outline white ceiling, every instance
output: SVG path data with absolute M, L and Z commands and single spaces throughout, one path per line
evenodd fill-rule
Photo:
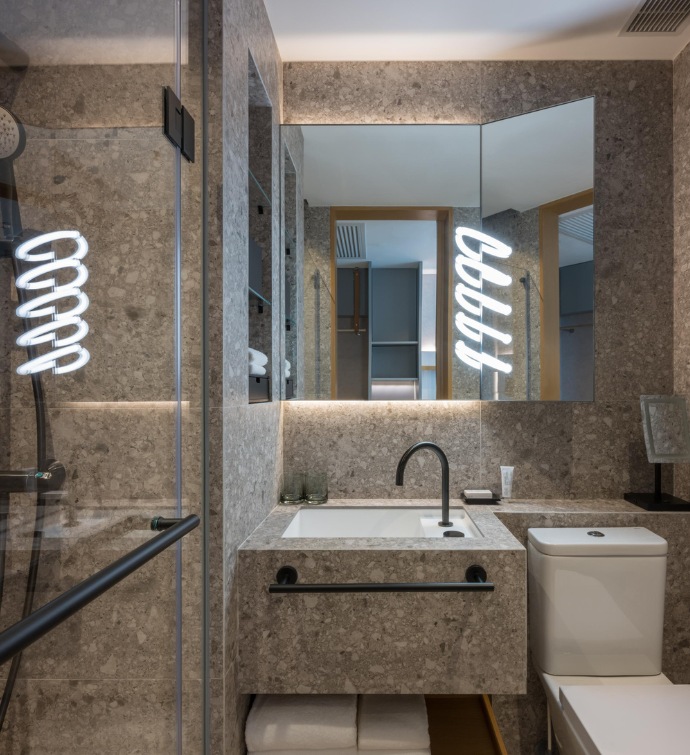
M 484 125 L 482 129 L 482 213 L 484 217 L 510 208 L 523 212 L 551 201 L 593 188 L 594 158 L 594 98 L 581 100 Z
M 393 126 L 307 126 L 301 127 L 304 137 L 304 195 L 311 206 L 442 206 L 475 207 L 479 205 L 480 130 L 478 126 L 417 125 Z
M 311 206 L 433 206 L 478 207 L 480 203 L 480 130 L 478 126 L 448 125 L 369 125 L 365 126 L 301 126 L 304 139 L 304 195 Z M 482 129 L 482 212 L 485 217 L 508 209 L 523 211 L 593 187 L 593 99 L 589 98 L 485 125 Z
M 621 35 L 622 30 L 641 4 L 640 0 L 472 0 L 342 0 L 338 2 L 319 0 L 264 0 L 282 58 L 286 61 L 464 60 L 562 60 L 673 59 L 690 40 L 690 27 L 686 26 L 677 35 Z

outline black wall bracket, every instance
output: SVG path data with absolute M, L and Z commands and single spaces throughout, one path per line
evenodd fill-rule
M 195 162 L 195 123 L 193 117 L 182 105 L 179 99 L 170 86 L 163 87 L 164 134 L 173 144 L 181 150 L 181 154 L 190 162 Z

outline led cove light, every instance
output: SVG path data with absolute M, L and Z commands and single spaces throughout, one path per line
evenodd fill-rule
M 463 310 L 456 315 L 455 324 L 460 333 L 472 341 L 481 343 L 483 337 L 492 338 L 506 345 L 512 343 L 512 336 L 489 326 L 481 321 L 483 309 L 485 308 L 504 316 L 509 316 L 512 312 L 512 307 L 482 292 L 483 283 L 490 283 L 497 286 L 506 287 L 512 285 L 512 278 L 483 262 L 483 254 L 506 260 L 512 253 L 512 248 L 484 233 L 465 227 L 457 227 L 455 234 L 455 242 L 460 252 L 456 258 L 456 272 L 463 282 L 457 285 L 455 291 L 456 300 Z M 481 369 L 482 365 L 507 374 L 512 373 L 512 365 L 486 353 L 470 347 L 462 340 L 458 340 L 454 351 L 461 361 L 476 369 Z M 475 250 L 468 245 L 466 239 L 472 239 L 479 242 L 479 249 Z
M 90 299 L 79 289 L 88 280 L 88 271 L 81 261 L 88 252 L 88 242 L 78 231 L 57 231 L 33 237 L 19 245 L 15 251 L 15 256 L 18 260 L 43 263 L 19 275 L 16 280 L 16 287 L 21 290 L 36 290 L 53 289 L 21 304 L 16 311 L 18 317 L 28 320 L 51 316 L 52 320 L 29 329 L 17 338 L 17 345 L 26 348 L 33 348 L 49 342 L 53 348 L 50 352 L 34 357 L 17 368 L 17 374 L 28 375 L 51 369 L 54 374 L 63 374 L 77 370 L 89 361 L 91 355 L 79 342 L 89 333 L 89 326 L 81 317 L 88 307 Z M 71 256 L 59 259 L 55 251 L 45 246 L 60 240 L 73 241 L 75 246 Z M 59 286 L 55 277 L 48 277 L 57 272 L 73 270 L 73 279 Z M 74 304 L 70 310 L 59 310 L 59 303 L 70 299 Z

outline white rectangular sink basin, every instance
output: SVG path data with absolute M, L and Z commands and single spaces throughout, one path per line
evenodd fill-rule
M 325 508 L 299 510 L 283 534 L 284 538 L 443 538 L 446 532 L 462 533 L 450 537 L 478 538 L 483 536 L 465 510 L 456 508 L 450 510 L 450 518 L 453 523 L 453 527 L 441 527 L 437 524 L 441 519 L 441 509 L 400 507 L 329 507 Z

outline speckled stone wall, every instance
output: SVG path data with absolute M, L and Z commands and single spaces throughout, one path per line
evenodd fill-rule
M 675 235 L 674 296 L 674 383 L 675 393 L 690 399 L 690 45 L 675 59 L 674 66 L 674 207 L 675 214 L 674 231 Z M 686 499 L 690 498 L 690 464 L 675 465 L 674 473 L 675 495 Z
M 457 456 L 450 461 L 470 468 L 456 479 L 457 488 L 498 485 L 498 465 L 515 464 L 517 496 L 616 497 L 629 489 L 651 489 L 654 473 L 645 460 L 638 396 L 645 393 L 670 393 L 673 389 L 673 297 L 660 295 L 673 287 L 673 178 L 672 65 L 664 61 L 561 61 L 557 62 L 288 63 L 284 69 L 285 122 L 302 124 L 345 123 L 476 123 L 508 117 L 584 97 L 595 96 L 595 401 L 591 403 L 497 403 L 376 406 L 372 404 L 309 403 L 285 408 L 285 462 L 287 466 L 322 465 L 329 470 L 336 495 L 349 496 L 388 495 L 408 495 L 392 485 L 394 462 L 407 443 L 424 438 L 445 440 L 452 448 L 460 439 L 472 435 L 480 449 L 469 465 Z M 436 465 L 429 463 L 418 473 L 417 494 L 435 495 L 438 485 Z
M 262 0 L 209 0 L 209 274 L 209 334 L 211 513 L 210 585 L 211 599 L 212 752 L 233 755 L 243 752 L 243 724 L 250 698 L 237 692 L 237 634 L 236 549 L 277 502 L 282 459 L 279 366 L 283 325 L 280 318 L 281 266 L 280 239 L 280 191 L 282 66 Z M 250 96 L 255 104 L 261 96 L 272 106 L 271 145 L 272 187 L 272 289 L 276 297 L 270 314 L 273 351 L 271 370 L 273 403 L 248 405 L 247 367 L 248 305 L 248 246 L 247 125 Z M 248 82 L 250 62 L 256 76 Z

